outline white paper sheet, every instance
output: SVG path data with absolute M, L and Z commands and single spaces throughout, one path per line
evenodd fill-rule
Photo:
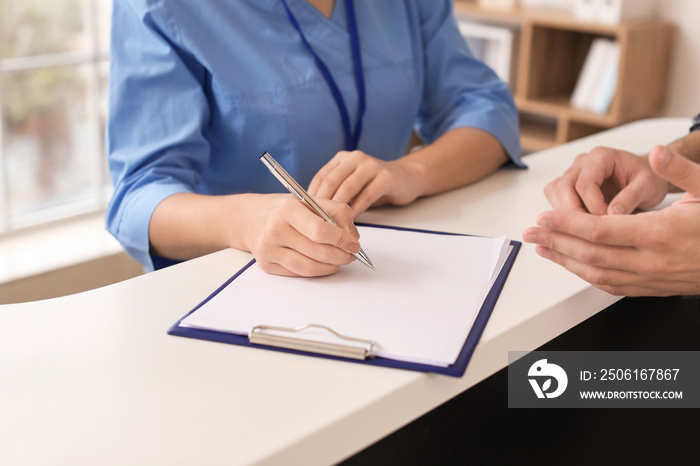
M 343 335 L 375 341 L 375 355 L 403 361 L 428 364 L 445 367 L 454 363 L 459 354 L 496 274 L 503 264 L 509 244 L 505 237 L 489 238 L 433 234 L 382 228 L 360 227 L 361 245 L 376 267 L 375 272 L 356 261 L 342 268 L 334 275 L 317 278 L 290 278 L 266 274 L 255 264 L 234 280 L 224 289 L 181 322 L 183 326 L 246 335 L 256 325 L 268 325 L 294 328 L 308 324 L 324 325 Z

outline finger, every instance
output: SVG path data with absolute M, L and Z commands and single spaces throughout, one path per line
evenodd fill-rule
M 255 247 L 254 254 L 260 266 L 265 272 L 279 275 L 292 276 L 319 276 L 334 273 L 340 265 L 344 265 L 352 261 L 353 256 L 329 245 L 318 245 L 294 229 L 289 222 L 279 224 L 267 238 Z
M 308 255 L 316 246 L 325 245 L 337 249 L 341 252 L 354 254 L 360 251 L 360 245 L 358 239 L 350 229 L 347 218 L 353 213 L 348 205 L 344 209 L 337 207 L 329 209 L 331 217 L 335 216 L 338 226 L 326 221 L 308 209 L 302 209 L 289 217 L 288 221 L 291 227 L 298 232 L 305 241 L 301 241 L 296 235 L 291 235 L 296 240 L 292 245 L 291 241 L 289 246 Z M 328 207 L 327 200 L 322 203 Z M 309 257 L 318 257 L 314 254 Z
M 524 240 L 529 243 L 534 243 L 549 250 L 554 251 L 579 262 L 603 269 L 614 269 L 639 273 L 647 268 L 644 259 L 645 255 L 636 248 L 624 246 L 612 246 L 592 243 L 578 237 L 544 228 L 533 227 L 524 232 Z
M 645 236 L 648 232 L 649 225 L 654 223 L 649 221 L 649 216 L 654 213 L 645 213 L 629 216 L 597 216 L 580 212 L 554 210 L 542 213 L 537 220 L 537 224 L 542 227 L 571 235 L 596 244 L 604 244 L 616 246 L 637 246 L 645 244 Z
M 339 152 L 326 163 L 314 176 L 311 181 L 307 190 L 310 195 L 315 196 L 319 196 L 318 190 L 322 182 L 333 169 L 340 163 L 339 156 L 341 153 Z
M 342 160 L 338 160 L 326 170 L 322 170 L 312 180 L 314 183 L 314 196 L 330 199 L 334 199 L 337 191 L 344 181 L 350 177 L 355 171 L 357 167 L 355 164 Z
M 538 244 L 538 239 L 537 232 L 542 228 L 536 227 L 530 227 L 523 231 L 522 236 L 523 241 L 527 243 L 531 243 Z
M 328 213 L 338 226 L 349 231 L 352 236 L 356 239 L 360 238 L 359 232 L 353 222 L 354 218 L 354 214 L 352 209 L 347 204 L 341 203 L 326 199 L 317 199 L 317 203 Z
M 354 260 L 354 256 L 350 253 L 331 245 L 314 241 L 300 232 L 285 233 L 285 242 L 283 246 L 276 248 L 263 256 L 266 261 L 280 265 L 295 275 L 302 276 L 313 276 L 326 275 L 335 272 L 339 266 L 348 264 Z M 327 223 L 327 225 L 339 231 L 339 228 Z M 357 243 L 358 248 L 359 252 L 359 243 Z
M 653 170 L 670 183 L 696 196 L 700 196 L 700 166 L 665 146 L 657 145 L 650 151 L 649 160 Z
M 598 152 L 592 152 L 590 157 L 600 160 L 600 162 L 588 163 L 583 166 L 577 179 L 574 185 L 576 193 L 580 198 L 587 211 L 595 215 L 604 215 L 608 209 L 608 205 L 603 194 L 601 187 L 606 180 L 612 175 L 613 170 L 608 158 L 595 156 L 600 153 L 600 149 Z
M 345 164 L 337 164 L 333 170 L 329 172 L 326 176 L 319 180 L 314 196 L 323 198 L 332 199 L 336 199 L 338 190 L 346 179 L 347 180 L 355 171 L 356 167 Z
M 581 200 L 573 186 L 573 181 L 570 181 L 568 178 L 562 177 L 553 181 L 546 186 L 544 192 L 548 200 L 554 209 L 561 210 L 569 210 L 586 211 Z
M 680 203 L 700 203 L 700 195 L 697 195 L 687 191 L 679 201 L 676 202 Z
M 292 250 L 285 250 L 289 254 L 278 257 L 279 263 L 265 260 L 257 260 L 258 264 L 264 272 L 275 275 L 294 277 L 314 277 L 330 275 L 338 271 L 339 266 L 316 262 Z
M 369 183 L 373 182 L 376 172 L 371 165 L 365 164 L 359 166 L 341 182 L 332 198 L 335 201 L 348 204 L 356 202 L 356 198 L 365 190 Z
M 542 257 L 552 261 L 594 286 L 613 295 L 622 296 L 654 296 L 671 295 L 667 292 L 648 285 L 642 277 L 630 272 L 613 269 L 605 269 L 582 262 L 567 256 L 557 251 L 549 249 L 543 246 L 538 246 L 535 251 Z
M 607 209 L 608 215 L 618 215 L 629 214 L 642 205 L 642 200 L 645 198 L 649 188 L 648 182 L 648 178 L 636 177 L 612 199 Z
M 579 154 L 570 168 L 567 169 L 563 175 L 555 179 L 546 185 L 544 191 L 546 197 L 554 209 L 563 210 L 584 210 L 583 205 L 579 197 L 574 188 L 574 184 L 580 171 L 581 162 L 585 154 Z
M 349 264 L 353 259 L 353 255 L 360 251 L 360 244 L 356 241 L 352 241 L 352 246 L 344 247 L 338 247 L 334 245 L 317 241 L 304 235 L 300 235 L 294 240 L 289 242 L 289 249 L 296 251 L 309 258 L 321 263 L 339 266 Z
M 383 198 L 386 193 L 387 185 L 382 179 L 381 177 L 376 177 L 363 189 L 350 205 L 353 211 L 353 215 L 356 217 L 378 203 Z
M 558 210 L 571 210 L 585 212 L 591 211 L 598 215 L 605 212 L 600 203 L 605 201 L 600 186 L 605 179 L 605 168 L 601 168 L 601 164 L 606 162 L 606 157 L 601 157 L 601 153 L 607 150 L 603 148 L 596 148 L 589 153 L 582 153 L 577 156 L 572 165 L 562 176 L 551 183 L 545 188 L 545 193 L 553 207 Z

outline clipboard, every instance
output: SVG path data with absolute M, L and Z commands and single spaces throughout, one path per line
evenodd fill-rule
M 253 259 L 172 326 L 166 333 L 172 335 L 249 347 L 377 366 L 424 372 L 431 372 L 460 378 L 464 373 L 503 288 L 521 247 L 521 242 L 509 240 L 509 252 L 498 274 L 492 284 L 475 318 L 457 358 L 452 365 L 444 366 L 405 361 L 373 355 L 375 342 L 358 335 L 345 335 L 319 322 L 308 322 L 298 327 L 289 327 L 269 325 L 257 325 L 252 327 L 247 335 L 182 326 L 181 322 L 216 296 L 238 278 L 255 263 Z M 363 224 L 357 223 L 358 226 L 443 235 L 472 236 L 455 233 L 379 225 Z M 304 338 L 306 331 L 325 332 L 334 337 L 335 342 L 322 342 Z

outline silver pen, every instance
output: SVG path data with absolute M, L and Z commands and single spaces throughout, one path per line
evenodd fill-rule
M 274 176 L 285 186 L 287 190 L 298 198 L 302 202 L 306 204 L 322 218 L 326 221 L 336 226 L 340 227 L 304 189 L 300 186 L 268 152 L 264 152 L 259 158 L 267 167 Z M 371 261 L 364 251 L 361 248 L 358 253 L 354 254 L 357 260 L 373 270 L 376 270 Z

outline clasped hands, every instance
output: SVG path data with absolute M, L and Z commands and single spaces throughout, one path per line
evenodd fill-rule
M 524 230 L 523 241 L 536 244 L 537 254 L 564 267 L 598 288 L 615 295 L 644 296 L 700 295 L 700 166 L 665 146 L 655 146 L 646 158 L 624 151 L 601 147 L 579 156 L 569 170 L 546 186 L 544 193 L 555 210 L 542 213 L 537 219 L 537 226 Z M 660 203 L 669 191 L 669 185 L 687 191 L 683 197 L 666 208 L 654 211 L 633 212 L 653 207 Z

